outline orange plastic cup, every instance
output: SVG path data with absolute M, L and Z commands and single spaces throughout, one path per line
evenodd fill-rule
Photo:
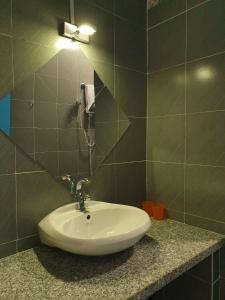
M 154 202 L 152 201 L 147 200 L 142 202 L 141 201 L 141 206 L 143 210 L 144 210 L 151 216 L 153 216 L 153 208 Z
M 165 217 L 165 205 L 161 203 L 154 203 L 152 207 L 153 217 L 154 219 L 159 220 L 163 220 Z

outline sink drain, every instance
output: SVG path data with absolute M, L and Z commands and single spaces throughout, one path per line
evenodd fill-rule
M 91 219 L 91 215 L 87 215 L 86 219 L 87 217 L 87 220 L 89 220 Z

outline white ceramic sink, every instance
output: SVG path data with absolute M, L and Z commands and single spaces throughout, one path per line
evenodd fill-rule
M 121 205 L 95 201 L 86 201 L 86 207 L 88 212 L 80 212 L 77 204 L 71 204 L 63 206 L 55 210 L 43 219 L 39 224 L 39 232 L 42 243 L 52 247 L 56 247 L 66 251 L 78 254 L 95 256 L 100 255 L 105 255 L 115 253 L 131 247 L 142 238 L 151 225 L 150 219 L 147 213 L 140 209 L 131 206 Z

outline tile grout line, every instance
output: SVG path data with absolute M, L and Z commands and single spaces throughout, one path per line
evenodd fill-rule
M 17 242 L 18 238 L 18 193 L 17 176 L 17 172 L 16 174 L 17 168 L 17 147 L 16 145 L 14 146 L 15 150 L 15 175 L 14 173 L 15 179 L 15 198 L 16 202 L 15 204 L 15 208 L 16 212 L 15 210 L 16 216 L 15 214 L 16 228 L 16 252 L 18 252 L 18 240 Z
M 149 52 L 149 47 L 148 28 L 148 21 L 149 23 L 148 14 L 148 3 L 146 0 L 146 65 L 147 63 L 146 70 L 147 74 L 146 75 L 146 134 L 145 139 L 146 137 L 145 154 L 145 160 L 146 158 L 145 167 L 145 186 L 146 184 L 145 191 L 145 196 L 147 200 L 148 194 L 148 164 L 147 160 L 148 154 L 148 139 L 149 131 L 148 112 L 149 108 L 148 97 L 149 93 L 148 80 L 149 60 L 149 56 L 148 58 Z
M 213 58 L 217 56 L 223 55 L 225 54 L 225 50 L 217 52 L 204 56 L 199 57 L 188 60 L 186 61 L 187 65 L 197 62 L 207 59 Z M 173 69 L 173 68 L 177 68 L 183 66 L 185 66 L 185 62 L 183 63 L 182 63 L 171 65 L 167 67 L 161 68 L 157 70 L 152 71 L 147 73 L 149 75 L 154 75 L 161 72 Z
M 184 223 L 186 223 L 186 218 L 185 214 L 186 210 L 186 170 L 187 152 L 187 46 L 187 33 L 188 35 L 187 28 L 188 24 L 187 23 L 187 12 L 186 10 L 185 18 L 185 63 L 184 67 L 185 75 L 185 85 L 184 89 L 185 94 L 184 99 L 185 104 L 184 107 L 184 166 L 183 173 L 184 171 L 183 178 L 183 189 L 184 187 L 183 196 L 184 196 L 183 203 L 184 206 L 183 209 Z M 187 0 L 186 1 L 186 8 L 187 10 Z
M 175 18 L 187 13 L 193 10 L 210 2 L 212 0 L 207 0 L 203 1 L 203 2 L 193 6 L 189 8 L 187 6 L 187 1 L 186 4 L 186 9 L 175 15 L 162 21 L 147 28 L 148 32 L 149 31 L 155 28 L 172 20 Z

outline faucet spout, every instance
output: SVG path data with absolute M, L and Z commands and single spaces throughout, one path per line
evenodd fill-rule
M 65 175 L 61 177 L 63 181 L 68 181 L 70 185 L 70 189 L 71 193 L 74 197 L 75 201 L 79 203 L 79 208 L 81 212 L 85 212 L 86 210 L 85 204 L 85 200 L 90 197 L 89 196 L 87 192 L 86 194 L 85 187 L 86 185 L 90 183 L 89 179 L 88 178 L 84 178 L 78 181 L 76 185 L 75 183 L 75 179 L 70 175 Z

